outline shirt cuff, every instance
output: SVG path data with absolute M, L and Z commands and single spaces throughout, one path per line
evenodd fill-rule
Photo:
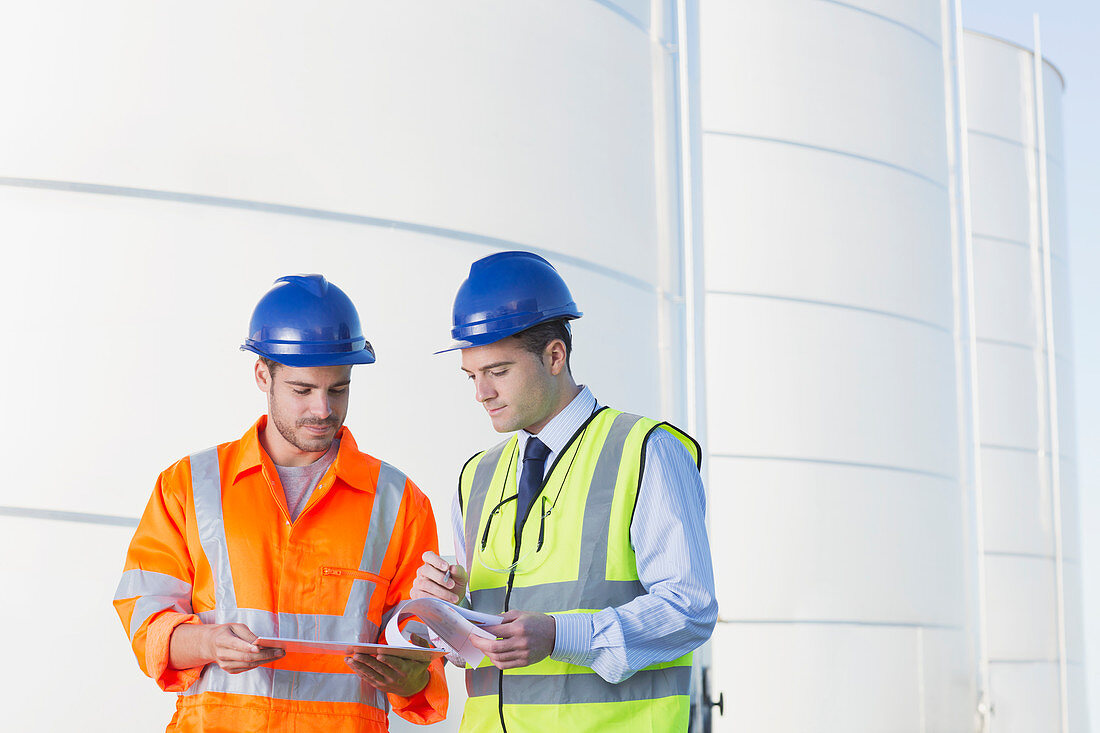
M 586 613 L 572 613 L 568 614 L 549 614 L 555 619 L 555 639 L 554 648 L 550 656 L 555 660 L 582 666 L 591 666 L 593 630 L 592 614 Z
M 449 699 L 442 659 L 432 659 L 428 669 L 430 677 L 426 687 L 419 692 L 408 697 L 402 697 L 389 693 L 388 698 L 394 712 L 402 718 L 415 724 L 425 725 L 444 720 L 448 710 Z
M 182 670 L 173 669 L 169 665 L 171 637 L 176 627 L 183 624 L 200 624 L 198 615 L 181 614 L 169 611 L 162 614 L 147 626 L 146 635 L 146 668 L 150 677 L 164 690 L 170 692 L 182 692 L 192 686 L 201 676 L 203 666 Z

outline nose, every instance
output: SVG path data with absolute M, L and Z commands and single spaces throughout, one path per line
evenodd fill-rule
M 496 397 L 497 393 L 491 384 L 490 381 L 481 377 L 475 377 L 475 398 L 480 404 Z
M 310 413 L 317 418 L 322 419 L 327 419 L 332 413 L 330 398 L 326 391 L 318 390 L 316 395 L 310 404 Z

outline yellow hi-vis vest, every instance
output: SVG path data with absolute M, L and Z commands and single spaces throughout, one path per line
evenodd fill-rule
M 518 440 L 516 436 L 470 459 L 462 470 L 459 487 L 473 610 L 496 614 L 511 609 L 551 613 L 591 613 L 624 604 L 646 592 L 639 580 L 629 534 L 644 464 L 646 440 L 654 430 L 665 429 L 679 439 L 699 463 L 700 446 L 685 433 L 667 423 L 603 408 L 586 420 L 555 459 L 523 523 L 518 543 L 516 533 Z M 466 669 L 467 701 L 461 725 L 462 732 L 541 733 L 545 731 L 659 733 L 687 730 L 692 653 L 644 668 L 619 684 L 608 683 L 589 668 L 547 658 L 531 666 L 500 671 L 485 659 L 477 669 Z

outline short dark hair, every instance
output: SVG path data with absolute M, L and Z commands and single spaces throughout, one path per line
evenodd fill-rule
M 544 322 L 513 335 L 512 338 L 519 339 L 523 349 L 541 358 L 548 345 L 555 340 L 563 341 L 566 351 L 566 363 L 567 369 L 571 375 L 570 359 L 572 349 L 571 330 L 567 319 L 557 319 Z
M 259 356 L 259 360 L 265 365 L 272 377 L 274 377 L 276 370 L 281 364 L 263 356 Z

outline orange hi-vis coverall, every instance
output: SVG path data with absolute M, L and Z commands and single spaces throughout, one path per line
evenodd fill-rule
M 257 439 L 268 418 L 263 417 L 240 439 L 181 459 L 161 474 L 132 541 L 114 603 L 142 669 L 165 690 L 181 693 L 168 731 L 284 731 L 333 733 L 387 730 L 388 708 L 412 723 L 431 723 L 444 719 L 449 701 L 440 658 L 431 662 L 429 683 L 420 693 L 406 698 L 381 693 L 353 673 L 340 656 L 291 653 L 273 663 L 231 675 L 215 664 L 180 671 L 169 667 L 170 635 L 179 624 L 244 622 L 256 635 L 325 640 L 376 642 L 393 607 L 408 596 L 423 552 L 438 549 L 434 515 L 426 496 L 396 468 L 359 451 L 347 427 L 340 430 L 338 454 L 295 522 L 291 522 L 277 471 Z

